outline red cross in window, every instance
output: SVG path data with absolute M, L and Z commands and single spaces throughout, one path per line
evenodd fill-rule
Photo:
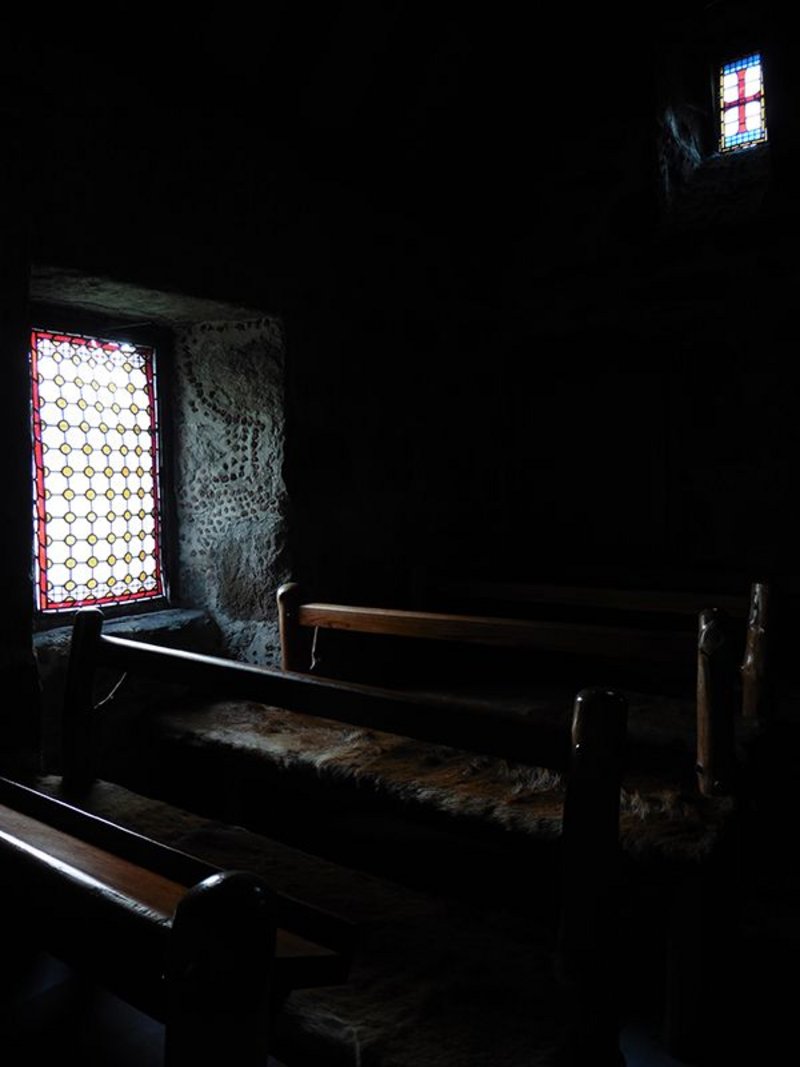
M 745 92 L 745 76 L 747 67 L 737 71 L 738 93 L 736 102 L 726 109 L 726 114 L 734 107 L 738 107 L 738 133 L 746 133 L 745 105 L 750 102 L 761 99 L 761 92 L 760 88 L 754 93 L 748 96 Z

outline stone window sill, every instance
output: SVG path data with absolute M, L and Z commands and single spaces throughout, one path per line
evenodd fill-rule
M 126 637 L 211 653 L 218 652 L 219 644 L 218 631 L 207 613 L 201 610 L 182 608 L 171 608 L 137 615 L 130 615 L 107 619 L 103 625 L 103 632 L 113 636 Z M 40 660 L 68 654 L 72 630 L 71 624 L 37 632 L 33 636 L 34 649 Z

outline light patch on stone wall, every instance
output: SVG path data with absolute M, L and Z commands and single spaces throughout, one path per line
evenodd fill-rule
M 283 478 L 284 436 L 284 348 L 281 324 L 273 318 L 238 322 L 201 323 L 178 333 L 176 340 L 176 393 L 175 432 L 179 571 L 181 576 L 180 597 L 183 604 L 206 609 L 220 626 L 229 654 L 250 662 L 274 665 L 279 661 L 275 593 L 286 574 L 286 493 Z

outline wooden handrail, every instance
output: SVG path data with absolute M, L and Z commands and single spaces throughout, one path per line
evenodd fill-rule
M 0 846 L 8 863 L 8 851 L 13 849 L 37 863 L 50 868 L 55 876 L 71 880 L 86 887 L 90 891 L 105 894 L 114 899 L 123 907 L 130 907 L 161 923 L 170 921 L 179 901 L 188 887 L 53 827 L 46 823 L 0 804 Z
M 551 652 L 590 655 L 606 658 L 643 659 L 649 662 L 674 663 L 693 656 L 694 637 L 681 630 L 647 630 L 631 627 L 407 610 L 301 601 L 297 583 L 287 583 L 278 590 L 278 599 L 283 669 L 294 671 L 310 668 L 299 629 L 328 629 L 405 638 L 415 638 L 499 647 L 536 649 Z
M 122 861 L 156 873 L 161 877 L 186 888 L 222 872 L 223 868 L 91 813 L 79 805 L 92 799 L 84 788 L 59 798 L 7 778 L 0 777 L 0 805 L 45 825 L 68 840 L 78 841 L 88 848 L 110 853 Z M 287 960 L 297 953 L 296 937 L 301 946 L 318 942 L 347 962 L 351 954 L 355 933 L 353 925 L 344 919 L 283 892 L 272 890 L 281 943 L 287 947 Z
M 114 843 L 113 829 L 120 830 L 120 850 L 101 845 L 0 801 L 0 889 L 5 907 L 12 907 L 22 927 L 35 929 L 37 943 L 165 1024 L 165 1064 L 169 1067 L 196 1067 L 228 1057 L 241 1067 L 256 1067 L 267 1061 L 270 1005 L 293 988 L 344 982 L 350 957 L 277 926 L 275 896 L 263 879 L 249 872 L 221 870 L 194 860 L 206 876 L 188 884 L 124 856 L 131 839 L 148 840 L 74 809 L 75 825 L 100 826 L 107 844 Z M 3 799 L 14 795 L 60 817 L 70 806 L 3 778 Z M 153 856 L 162 858 L 173 851 L 150 841 Z

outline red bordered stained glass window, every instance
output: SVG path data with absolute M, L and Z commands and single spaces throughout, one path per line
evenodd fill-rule
M 161 546 L 159 435 L 156 398 L 155 351 L 151 347 L 69 333 L 33 329 L 30 350 L 34 468 L 34 572 L 37 606 L 41 612 L 58 612 L 88 605 L 119 605 L 159 598 L 165 593 Z
M 723 152 L 750 147 L 767 139 L 765 104 L 761 55 L 755 53 L 723 65 L 720 72 L 720 148 Z

